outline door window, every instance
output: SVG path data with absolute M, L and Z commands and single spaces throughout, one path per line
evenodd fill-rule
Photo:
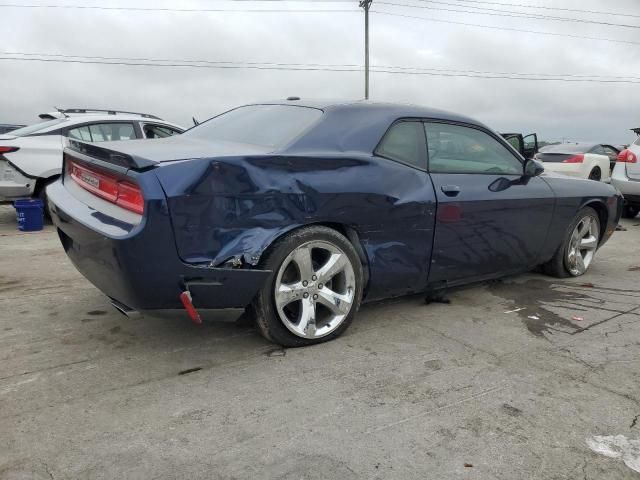
M 85 141 L 91 141 L 91 135 L 89 131 L 89 127 L 86 126 L 81 127 L 69 130 L 67 136 L 70 138 Z
M 426 169 L 426 152 L 424 135 L 424 131 L 420 122 L 410 121 L 403 121 L 392 126 L 387 132 L 376 150 L 376 154 L 392 160 L 422 169 Z
M 429 163 L 429 172 L 434 173 L 449 173 L 515 175 L 522 175 L 522 163 L 503 145 L 486 133 L 478 129 L 442 123 L 424 123 L 427 139 Z
M 606 155 L 610 157 L 612 159 L 617 159 L 617 156 L 619 152 L 612 147 L 611 147 L 607 145 L 603 145 L 603 149 L 604 149 Z
M 74 129 L 68 131 L 68 137 L 86 141 L 95 142 L 110 141 L 135 139 L 136 137 L 133 124 L 129 123 L 106 123 L 102 124 L 93 124 L 88 126 L 84 126 Z
M 143 127 L 144 136 L 149 139 L 152 138 L 163 138 L 182 133 L 180 131 L 170 127 L 166 126 L 157 125 L 149 124 L 145 124 Z

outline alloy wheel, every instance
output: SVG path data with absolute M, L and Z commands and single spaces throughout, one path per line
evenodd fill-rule
M 566 263 L 569 273 L 573 276 L 579 276 L 585 273 L 593 259 L 599 242 L 599 226 L 597 221 L 592 216 L 588 215 L 582 218 L 575 227 L 570 239 L 567 250 Z
M 279 317 L 288 330 L 300 337 L 311 339 L 323 337 L 336 330 L 346 318 L 353 307 L 356 290 L 354 269 L 346 253 L 331 243 L 323 241 L 312 241 L 301 245 L 292 251 L 285 259 L 279 268 L 274 286 L 274 300 Z

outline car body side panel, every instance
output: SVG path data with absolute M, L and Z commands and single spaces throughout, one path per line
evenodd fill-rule
M 62 162 L 63 137 L 59 135 L 42 135 L 44 136 L 24 137 L 20 137 L 10 142 L 11 146 L 19 147 L 18 151 L 5 154 L 7 160 L 25 174 L 33 178 L 46 178 L 60 173 Z
M 367 298 L 372 299 L 393 296 L 422 290 L 426 284 L 432 246 L 435 198 L 430 178 L 425 172 L 385 159 L 368 156 L 317 155 L 313 156 L 263 156 L 197 160 L 164 164 L 155 171 L 166 193 L 179 255 L 184 262 L 192 264 L 208 263 L 216 267 L 235 257 L 253 266 L 258 266 L 262 254 L 277 238 L 291 230 L 309 224 L 337 224 L 351 228 L 356 232 L 367 259 L 370 275 Z
M 541 255 L 542 262 L 547 261 L 551 258 L 562 243 L 570 225 L 581 208 L 588 205 L 606 212 L 607 221 L 605 225 L 601 225 L 602 236 L 600 245 L 604 244 L 615 230 L 622 212 L 622 198 L 611 185 L 601 182 L 579 179 L 572 179 L 551 173 L 545 173 L 541 178 L 548 184 L 555 193 L 557 198 L 555 211 L 547 240 Z
M 578 178 L 588 179 L 590 174 L 595 167 L 599 168 L 601 172 L 601 181 L 608 183 L 610 180 L 610 164 L 608 156 L 588 153 L 584 155 L 584 159 L 582 163 L 543 162 L 546 171 L 554 172 L 573 177 Z
M 456 184 L 460 190 L 456 196 L 450 198 L 437 188 L 438 206 L 434 247 L 429 283 L 436 289 L 439 281 L 442 285 L 453 285 L 525 270 L 538 264 L 552 219 L 556 200 L 554 192 L 540 177 L 524 178 L 515 175 L 505 176 L 485 174 L 431 174 L 436 186 Z

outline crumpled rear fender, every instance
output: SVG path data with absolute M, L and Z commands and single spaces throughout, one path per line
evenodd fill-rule
M 155 171 L 166 194 L 178 252 L 183 262 L 220 266 L 231 260 L 257 267 L 264 251 L 279 237 L 294 229 L 311 224 L 339 224 L 356 232 L 369 265 L 371 278 L 370 290 L 381 289 L 381 296 L 405 293 L 426 284 L 433 232 L 435 197 L 429 176 L 424 172 L 382 158 L 342 155 L 232 157 L 165 163 Z

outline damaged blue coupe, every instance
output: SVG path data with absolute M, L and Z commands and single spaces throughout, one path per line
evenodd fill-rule
M 248 309 L 265 337 L 284 346 L 302 346 L 332 339 L 346 331 L 362 302 L 421 292 L 432 292 L 538 268 L 556 277 L 581 276 L 591 264 L 597 249 L 613 234 L 621 213 L 622 199 L 612 186 L 598 182 L 544 174 L 540 163 L 525 159 L 497 134 L 476 120 L 422 107 L 366 102 L 328 103 L 291 101 L 245 105 L 215 117 L 178 136 L 155 140 L 92 144 L 73 141 L 64 153 L 64 177 L 47 189 L 51 214 L 65 250 L 74 265 L 124 313 L 181 310 L 199 323 L 201 314 L 212 311 L 234 317 Z

